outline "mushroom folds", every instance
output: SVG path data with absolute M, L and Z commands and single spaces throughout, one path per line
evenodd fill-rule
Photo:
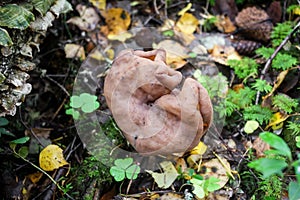
M 166 58 L 166 51 L 159 49 L 145 52 L 131 49 L 127 49 L 120 52 L 114 61 L 112 66 L 106 77 L 104 87 L 104 94 L 108 105 L 117 124 L 130 144 L 142 155 L 171 155 L 175 153 L 182 153 L 195 147 L 210 126 L 213 114 L 212 105 L 206 89 L 198 82 L 191 78 L 187 78 L 180 89 L 183 74 L 168 67 L 165 62 Z

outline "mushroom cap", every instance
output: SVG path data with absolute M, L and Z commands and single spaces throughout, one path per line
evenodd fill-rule
M 206 89 L 198 82 L 188 77 L 184 82 L 182 88 L 179 88 L 182 78 L 182 74 L 168 67 L 165 62 L 166 58 L 166 51 L 159 49 L 145 52 L 143 51 L 135 51 L 131 49 L 127 49 L 120 52 L 114 61 L 110 70 L 105 78 L 104 89 L 104 94 L 109 108 L 117 124 L 130 144 L 142 155 L 171 155 L 177 153 L 182 153 L 195 147 L 210 126 L 213 114 L 212 105 Z

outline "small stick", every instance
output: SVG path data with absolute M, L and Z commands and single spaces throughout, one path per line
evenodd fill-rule
M 275 50 L 274 52 L 267 61 L 264 67 L 264 68 L 261 73 L 260 78 L 262 81 L 264 78 L 266 73 L 269 69 L 271 65 L 272 61 L 283 47 L 288 41 L 291 37 L 297 30 L 300 26 L 300 22 L 299 20 L 297 24 L 293 29 L 285 38 L 281 43 Z M 256 95 L 256 99 L 255 103 L 257 106 L 259 99 L 260 95 L 260 91 L 258 91 Z

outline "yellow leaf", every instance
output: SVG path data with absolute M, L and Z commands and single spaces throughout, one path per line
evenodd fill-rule
M 106 11 L 102 11 L 101 13 L 104 18 L 109 30 L 108 36 L 111 35 L 118 35 L 123 33 L 126 32 L 131 22 L 131 19 L 129 13 L 121 8 L 112 8 Z
M 27 176 L 30 180 L 32 183 L 36 183 L 40 180 L 43 175 L 43 173 L 39 172 L 38 172 L 31 174 L 27 175 Z
M 293 13 L 296 15 L 300 15 L 300 8 L 298 7 L 294 9 L 293 8 Z
M 179 16 L 181 16 L 187 12 L 187 11 L 191 9 L 192 5 L 192 3 L 188 3 L 188 5 L 180 11 L 178 13 Z
M 195 154 L 202 155 L 206 152 L 207 148 L 207 144 L 206 146 L 204 143 L 200 141 L 198 145 L 190 151 L 190 154 L 193 154 L 191 155 Z
M 176 25 L 177 28 L 182 32 L 188 34 L 193 34 L 195 31 L 199 23 L 198 19 L 193 15 L 190 13 L 184 13 L 177 22 Z
M 90 0 L 88 1 L 94 5 L 94 6 L 100 10 L 105 10 L 106 6 L 106 0 Z
M 273 115 L 269 123 L 266 127 L 265 129 L 269 129 L 267 128 L 272 127 L 274 131 L 275 130 L 280 129 L 282 126 L 282 124 L 279 124 L 285 121 L 285 120 L 290 116 L 285 114 L 278 112 L 274 114 Z
M 154 172 L 150 170 L 146 170 L 146 172 L 150 173 L 154 179 L 158 186 L 158 187 L 163 188 L 167 188 L 171 186 L 174 181 L 175 181 L 178 176 L 177 170 L 176 169 L 172 163 L 173 162 L 168 161 L 164 161 L 160 163 L 160 164 L 164 172 L 162 173 L 160 173 Z
M 128 32 L 121 32 L 123 33 L 115 34 L 110 34 L 108 35 L 108 39 L 113 40 L 117 40 L 123 42 L 124 42 L 128 39 L 132 37 L 132 34 Z
M 64 159 L 63 152 L 63 151 L 59 146 L 55 145 L 49 145 L 41 151 L 39 157 L 39 163 L 41 168 L 46 171 L 51 171 L 55 169 L 57 169 L 65 165 L 70 164 Z

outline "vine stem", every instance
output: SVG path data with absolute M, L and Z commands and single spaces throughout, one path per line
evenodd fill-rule
M 281 43 L 275 50 L 274 52 L 267 61 L 262 71 L 260 76 L 260 80 L 263 80 L 265 76 L 265 75 L 269 69 L 271 65 L 272 61 L 283 47 L 288 41 L 291 37 L 297 30 L 300 26 L 300 19 L 297 24 L 293 29 L 285 38 Z M 256 99 L 255 104 L 257 105 L 259 101 L 260 93 L 260 91 L 258 91 L 256 95 Z

